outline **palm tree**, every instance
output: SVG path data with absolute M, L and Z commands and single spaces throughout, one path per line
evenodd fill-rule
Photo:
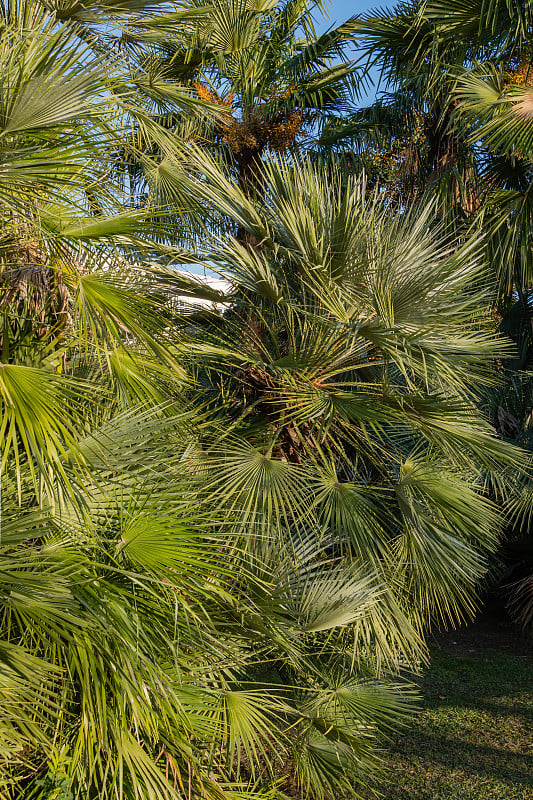
M 413 3 L 371 15 L 361 23 L 360 33 L 371 58 L 379 60 L 390 90 L 383 101 L 355 115 L 350 125 L 330 132 L 330 141 L 346 142 L 351 136 L 364 145 L 373 137 L 373 153 L 385 152 L 392 162 L 387 190 L 390 201 L 401 205 L 416 202 L 424 192 L 438 190 L 437 216 L 454 216 L 457 243 L 476 229 L 484 236 L 485 292 L 494 308 L 494 327 L 514 341 L 513 351 L 501 363 L 501 385 L 490 390 L 478 389 L 480 401 L 501 436 L 523 446 L 523 463 L 530 463 L 530 414 L 533 395 L 531 379 L 532 219 L 531 193 L 532 171 L 531 78 L 532 4 L 525 2 L 463 4 L 438 0 L 427 4 Z M 513 562 L 522 561 L 522 569 L 527 572 L 530 495 L 530 478 L 524 475 L 515 486 L 507 484 L 500 498 L 512 522 L 507 547 L 514 550 Z
M 115 78 L 70 31 L 58 27 L 57 20 L 38 7 L 18 5 L 19 21 L 6 18 L 0 37 L 1 89 L 0 148 L 1 296 L 0 396 L 3 405 L 1 474 L 12 458 L 20 477 L 23 462 L 32 470 L 37 483 L 45 478 L 49 464 L 59 466 L 61 453 L 75 444 L 76 428 L 88 414 L 96 413 L 95 382 L 100 381 L 101 391 L 133 395 L 151 391 L 158 403 L 157 375 L 165 364 L 179 381 L 184 376 L 169 348 L 166 319 L 154 315 L 157 299 L 148 297 L 149 260 L 165 257 L 173 248 L 163 244 L 157 209 L 130 211 L 110 178 L 111 166 L 105 155 L 116 141 L 113 124 L 117 113 L 110 90 Z M 136 343 L 127 355 L 124 348 L 128 341 Z
M 379 65 L 385 90 L 381 99 L 367 109 L 359 109 L 349 122 L 327 128 L 321 139 L 322 147 L 345 147 L 349 142 L 361 151 L 361 162 L 368 168 L 381 167 L 382 188 L 387 188 L 390 199 L 399 204 L 411 204 L 428 192 L 439 195 L 438 215 L 453 214 L 460 238 L 472 223 L 487 232 L 487 259 L 498 281 L 496 302 L 504 315 L 513 303 L 513 291 L 523 292 L 530 281 L 528 233 L 531 228 L 528 189 L 530 184 L 529 157 L 531 131 L 528 122 L 528 87 L 530 80 L 531 4 L 501 3 L 462 5 L 453 1 L 422 3 L 414 1 L 366 16 L 355 23 L 354 35 L 367 53 L 369 64 Z
M 505 344 L 493 335 L 488 303 L 476 285 L 482 270 L 473 241 L 451 255 L 442 230 L 434 231 L 431 211 L 393 214 L 357 180 L 345 186 L 341 174 L 329 178 L 308 165 L 273 162 L 265 170 L 265 200 L 256 206 L 200 155 L 194 168 L 205 177 L 185 183 L 189 191 L 229 216 L 261 245 L 253 248 L 236 239 L 215 242 L 204 254 L 205 264 L 217 267 L 235 287 L 225 314 L 182 323 L 201 357 L 197 366 L 198 400 L 225 429 L 216 438 L 216 452 L 203 454 L 205 468 L 212 467 L 216 495 L 239 521 L 267 515 L 277 535 L 297 540 L 317 530 L 327 552 L 377 571 L 385 589 L 379 617 L 361 635 L 376 659 L 411 659 L 416 635 L 435 619 L 457 619 L 474 608 L 473 593 L 487 553 L 496 545 L 497 511 L 483 493 L 486 478 L 499 475 L 514 457 L 477 410 L 474 400 L 479 385 L 494 383 L 494 360 L 505 353 Z
M 28 522 L 21 558 L 32 565 L 28 576 L 16 565 L 17 593 L 52 572 L 63 602 L 58 624 L 48 603 L 44 629 L 41 605 L 17 616 L 6 612 L 6 640 L 19 647 L 18 702 L 12 711 L 13 757 L 3 777 L 15 797 L 67 787 L 80 797 L 142 796 L 217 795 L 233 790 L 263 792 L 288 767 L 304 790 L 320 797 L 350 790 L 375 766 L 374 736 L 402 719 L 410 694 L 386 673 L 401 666 L 415 666 L 424 654 L 422 635 L 431 622 L 455 620 L 473 609 L 475 584 L 495 543 L 500 522 L 496 508 L 484 495 L 484 478 L 514 459 L 474 408 L 472 386 L 481 381 L 491 385 L 494 358 L 504 352 L 503 345 L 479 328 L 484 302 L 471 288 L 478 273 L 475 242 L 450 257 L 424 217 L 391 214 L 359 184 L 316 172 L 308 165 L 273 164 L 265 171 L 266 203 L 256 206 L 200 152 L 184 187 L 215 214 L 228 214 L 262 245 L 256 249 L 234 238 L 205 249 L 205 261 L 225 271 L 234 286 L 226 313 L 176 316 L 188 371 L 194 377 L 178 415 L 133 410 L 92 429 L 77 445 L 78 458 L 63 460 L 70 496 L 47 485 L 45 510 Z M 157 290 L 171 294 L 175 274 L 161 268 Z M 29 684 L 30 660 L 35 674 L 39 668 L 41 694 Z M 6 542 L 8 566 L 12 561 L 16 534 Z M 9 570 L 5 595 L 14 590 Z
M 318 798 L 350 793 L 377 766 L 376 738 L 403 721 L 412 695 L 396 672 L 424 657 L 423 632 L 432 621 L 456 619 L 474 607 L 474 586 L 496 541 L 500 516 L 484 492 L 484 482 L 513 459 L 513 449 L 496 439 L 473 404 L 473 385 L 493 381 L 493 360 L 506 352 L 501 342 L 486 331 L 473 242 L 451 256 L 437 241 L 426 216 L 388 214 L 363 186 L 316 172 L 309 165 L 273 164 L 265 169 L 262 203 L 230 181 L 206 154 L 177 143 L 130 98 L 119 97 L 116 72 L 94 55 L 95 43 L 80 44 L 87 29 L 72 17 L 64 26 L 37 6 L 20 25 L 10 20 L 0 33 L 2 97 L 0 211 L 3 235 L 3 353 L 0 376 L 3 512 L 0 589 L 0 792 L 10 800 L 141 798 L 265 796 L 295 787 Z M 180 206 L 131 209 L 113 180 L 116 150 L 124 146 L 117 119 L 139 119 L 173 158 L 172 188 Z M 228 273 L 233 286 L 226 313 L 177 314 L 174 294 L 214 296 L 208 289 L 178 275 L 168 264 L 203 261 Z M 178 228 L 202 208 L 202 216 L 187 238 L 197 249 L 177 249 Z M 216 239 L 228 217 L 247 237 Z
M 374 576 L 321 559 L 313 540 L 297 554 L 286 551 L 261 562 L 250 560 L 240 546 L 233 519 L 223 521 L 212 505 L 212 487 L 191 463 L 192 431 L 199 435 L 197 413 L 168 418 L 132 409 L 93 430 L 77 443 L 87 464 L 81 483 L 78 469 L 69 476 L 81 491 L 54 508 L 25 512 L 4 506 L 2 549 L 1 684 L 2 707 L 0 786 L 3 797 L 47 800 L 62 791 L 81 798 L 182 798 L 184 790 L 190 797 L 229 798 L 235 794 L 260 798 L 283 778 L 283 769 L 296 759 L 299 782 L 315 796 L 350 790 L 354 779 L 361 780 L 376 764 L 375 733 L 403 720 L 409 703 L 409 692 L 352 665 L 346 641 L 348 625 L 372 616 L 382 587 Z M 249 525 L 242 525 L 240 536 L 253 537 Z M 255 536 L 262 528 L 256 519 Z
M 380 69 L 381 97 L 369 107 L 357 110 L 349 119 L 326 127 L 319 142 L 320 148 L 342 151 L 349 146 L 356 150 L 358 166 L 363 166 L 371 175 L 376 172 L 391 201 L 400 204 L 410 204 L 429 192 L 439 197 L 439 211 L 458 214 L 460 219 L 471 214 L 476 205 L 477 162 L 468 140 L 468 133 L 457 112 L 458 101 L 455 92 L 457 76 L 466 64 L 483 57 L 486 47 L 485 39 L 455 32 L 451 35 L 445 21 L 449 16 L 437 19 L 432 5 L 413 1 L 366 14 L 357 23 L 355 34 L 369 66 Z
M 166 266 L 168 259 L 194 259 L 173 246 L 169 229 L 162 232 L 157 207 L 134 212 L 122 203 L 105 156 L 116 142 L 113 76 L 71 32 L 38 8 L 20 6 L 25 25 L 9 20 L 0 33 L 2 115 L 0 119 L 0 180 L 2 355 L 0 363 L 2 527 L 0 545 L 0 794 L 10 800 L 59 798 L 153 798 L 270 796 L 278 783 L 273 769 L 296 762 L 299 783 L 319 797 L 336 791 L 349 792 L 354 779 L 361 780 L 376 764 L 375 736 L 403 719 L 411 696 L 369 666 L 356 670 L 347 646 L 352 625 L 374 617 L 382 587 L 377 576 L 323 555 L 314 532 L 296 548 L 268 550 L 269 519 L 223 516 L 201 449 L 216 453 L 217 425 L 183 398 L 191 355 L 200 349 L 183 328 L 175 329 L 168 289 L 211 296 L 211 292 L 182 279 Z M 262 541 L 263 557 L 258 559 L 254 540 Z
M 347 51 L 353 40 L 354 21 L 350 20 L 317 36 L 312 18 L 317 5 L 313 0 L 289 0 L 251 4 L 242 0 L 218 0 L 213 5 L 191 0 L 172 13 L 134 21 L 126 28 L 124 38 L 129 45 L 132 61 L 146 78 L 147 86 L 156 85 L 163 79 L 169 91 L 166 115 L 161 104 L 157 119 L 161 124 L 181 137 L 216 147 L 222 158 L 234 166 L 241 188 L 249 195 L 261 188 L 261 160 L 266 152 L 286 152 L 307 139 L 312 138 L 331 114 L 344 114 L 356 89 L 356 68 Z M 185 85 L 206 104 L 206 116 L 193 118 L 172 105 L 172 89 Z M 160 156 L 161 148 L 137 137 L 134 147 L 144 152 L 145 176 L 164 194 L 166 172 L 163 163 L 162 180 L 158 181 L 157 158 L 150 171 L 150 156 Z M 173 158 L 162 148 L 170 167 Z

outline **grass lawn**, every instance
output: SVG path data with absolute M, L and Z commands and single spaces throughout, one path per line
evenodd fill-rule
M 439 637 L 431 646 L 431 665 L 420 684 L 424 699 L 421 711 L 405 734 L 389 744 L 386 755 L 391 778 L 381 789 L 384 800 L 533 800 L 533 642 L 522 637 L 517 628 L 502 617 L 485 615 L 473 625 Z

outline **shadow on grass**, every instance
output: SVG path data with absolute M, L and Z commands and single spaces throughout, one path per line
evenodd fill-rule
M 525 723 L 531 724 L 531 729 L 533 732 L 533 705 L 529 705 L 525 703 L 515 702 L 500 703 L 480 700 L 476 700 L 475 704 L 452 697 L 449 701 L 445 700 L 437 702 L 427 701 L 425 708 L 428 710 L 449 709 L 454 708 L 464 710 L 469 710 L 479 712 L 484 712 L 500 719 L 521 717 Z
M 467 742 L 462 739 L 417 732 L 412 737 L 412 742 L 417 748 L 411 747 L 407 750 L 405 739 L 400 740 L 396 745 L 390 748 L 392 752 L 443 765 L 452 772 L 459 770 L 464 773 L 481 777 L 495 779 L 511 784 L 520 783 L 524 786 L 533 786 L 533 756 L 500 748 Z
M 424 700 L 410 727 L 396 741 L 387 743 L 384 755 L 388 771 L 380 788 L 382 800 L 533 800 L 533 655 L 531 644 L 510 624 L 487 614 L 470 626 L 438 636 L 431 644 L 431 664 L 418 683 Z

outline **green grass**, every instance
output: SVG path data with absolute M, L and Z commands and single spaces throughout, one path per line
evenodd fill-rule
M 533 656 L 530 642 L 520 637 L 517 631 L 505 621 L 486 618 L 472 626 L 442 637 L 431 648 L 431 665 L 420 685 L 424 697 L 421 710 L 405 734 L 390 743 L 385 755 L 389 776 L 387 784 L 381 787 L 382 796 L 387 800 L 533 800 Z

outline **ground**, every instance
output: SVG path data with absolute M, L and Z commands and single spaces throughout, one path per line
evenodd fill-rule
M 431 664 L 420 684 L 423 700 L 420 712 L 405 733 L 389 743 L 385 756 L 390 779 L 381 789 L 383 800 L 533 800 L 533 636 L 526 637 L 500 613 L 482 615 L 473 625 L 434 638 L 431 647 Z

